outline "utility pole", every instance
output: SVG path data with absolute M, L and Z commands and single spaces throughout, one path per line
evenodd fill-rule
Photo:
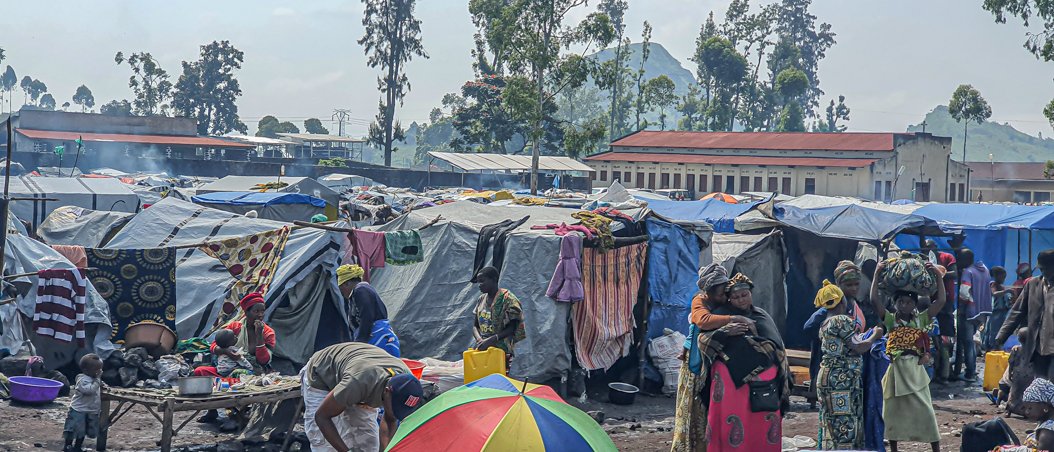
M 928 124 L 925 120 L 920 124 L 922 127 L 922 133 L 926 133 L 926 128 Z
M 350 109 L 334 109 L 333 115 L 330 118 L 338 123 L 338 136 L 344 136 L 345 127 L 345 123 L 350 119 Z

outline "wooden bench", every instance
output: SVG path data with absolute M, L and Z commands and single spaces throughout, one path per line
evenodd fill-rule
M 817 397 L 816 392 L 812 387 L 812 383 L 809 379 L 809 368 L 811 356 L 811 351 L 803 350 L 786 349 L 786 354 L 790 370 L 794 378 L 794 384 L 792 387 L 792 395 L 800 396 L 806 398 L 812 409 L 816 409 Z

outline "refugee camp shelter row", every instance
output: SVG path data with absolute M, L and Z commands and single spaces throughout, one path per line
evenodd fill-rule
M 306 221 L 315 215 L 324 213 L 327 204 L 324 200 L 308 195 L 296 193 L 225 192 L 214 192 L 191 197 L 194 203 L 237 214 L 243 215 L 251 211 L 257 211 L 258 218 L 284 222 Z
M 251 176 L 227 176 L 196 189 L 196 194 L 201 195 L 220 192 L 262 192 L 295 193 L 307 195 L 324 200 L 327 204 L 325 213 L 330 220 L 337 220 L 340 197 L 339 194 L 311 178 L 305 177 Z M 264 190 L 260 188 L 269 184 L 284 184 L 280 188 Z M 308 217 L 302 220 L 307 221 Z
M 11 202 L 11 211 L 21 219 L 27 221 L 35 227 L 44 221 L 51 212 L 61 206 L 74 206 L 92 210 L 133 213 L 140 209 L 140 201 L 138 196 L 124 184 L 115 179 L 107 178 L 74 178 L 21 176 L 10 180 L 10 195 L 15 198 L 22 198 Z

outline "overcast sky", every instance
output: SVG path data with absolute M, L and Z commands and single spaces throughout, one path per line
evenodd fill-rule
M 176 81 L 181 61 L 195 59 L 200 44 L 226 39 L 245 52 L 245 64 L 238 76 L 245 94 L 238 103 L 243 120 L 253 129 L 260 117 L 271 114 L 299 125 L 308 117 L 320 117 L 327 126 L 334 108 L 351 109 L 350 134 L 362 134 L 377 111 L 376 70 L 369 68 L 357 40 L 361 35 L 362 2 L 323 0 L 300 2 L 259 0 L 154 2 L 109 0 L 81 1 L 6 2 L 0 20 L 0 44 L 19 77 L 29 75 L 46 83 L 59 104 L 70 100 L 78 84 L 90 86 L 99 105 L 110 100 L 132 97 L 127 84 L 130 68 L 113 63 L 114 52 L 151 51 Z M 844 93 L 852 110 L 851 131 L 902 131 L 938 104 L 945 104 L 958 83 L 972 83 L 992 105 L 994 121 L 1009 122 L 1022 131 L 1052 135 L 1041 109 L 1054 97 L 1053 64 L 1042 64 L 1021 47 L 1025 32 L 1019 21 L 998 25 L 977 0 L 814 0 L 813 10 L 820 20 L 832 23 L 838 41 L 820 65 L 821 88 L 831 96 Z M 472 76 L 470 54 L 473 30 L 465 0 L 421 0 L 416 11 L 422 22 L 423 43 L 431 59 L 417 59 L 408 66 L 412 89 L 398 115 L 403 122 L 424 121 L 445 93 L 455 91 Z M 687 68 L 700 25 L 712 9 L 721 20 L 727 0 L 629 0 L 628 34 L 638 40 L 644 19 L 654 25 L 653 41 L 663 44 Z

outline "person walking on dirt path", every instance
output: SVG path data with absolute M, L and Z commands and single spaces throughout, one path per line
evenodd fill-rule
M 1017 332 L 1019 328 L 1027 326 L 1027 334 L 1020 337 L 1021 351 L 1034 370 L 1037 377 L 1051 379 L 1054 375 L 1054 248 L 1040 252 L 1037 258 L 1041 276 L 1032 278 L 1026 283 L 1014 304 L 996 339 L 997 346 L 1001 348 L 1010 336 Z

